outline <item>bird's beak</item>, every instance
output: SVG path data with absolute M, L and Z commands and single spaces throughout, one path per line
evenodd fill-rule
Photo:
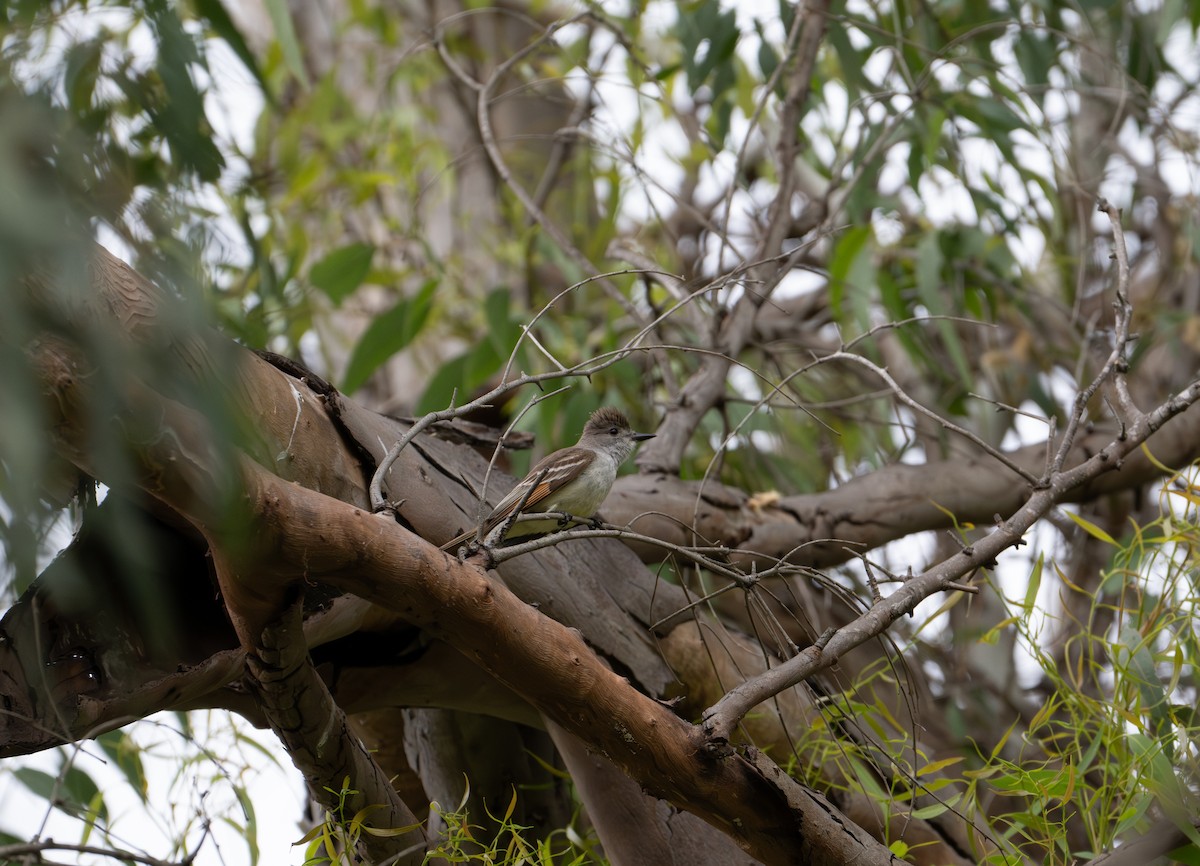
M 650 433 L 634 433 L 632 437 L 633 441 L 638 442 L 654 438 L 656 434 Z

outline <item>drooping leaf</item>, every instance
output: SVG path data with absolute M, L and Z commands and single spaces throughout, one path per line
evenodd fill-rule
M 141 757 L 141 751 L 125 731 L 112 731 L 99 736 L 96 741 L 122 773 L 137 796 L 144 803 L 148 803 L 148 783 Z
M 311 86 L 296 33 L 291 18 L 286 0 L 265 0 L 265 4 L 273 26 L 288 71 L 307 89 Z
M 64 771 L 62 789 L 66 794 L 65 800 L 84 814 L 102 819 L 107 818 L 107 807 L 99 788 L 91 776 L 78 766 L 73 764 Z
M 53 775 L 32 767 L 18 767 L 12 771 L 15 778 L 34 794 L 43 799 L 49 801 L 54 794 L 57 784 L 57 778 Z
M 257 60 L 220 0 L 193 0 L 197 13 L 208 21 L 214 32 L 227 43 L 238 58 L 257 81 L 263 94 L 270 99 L 270 92 Z
M 412 298 L 399 301 L 394 307 L 373 320 L 355 346 L 347 366 L 342 389 L 351 394 L 364 383 L 375 370 L 395 354 L 405 348 L 420 331 L 427 319 L 439 281 L 432 279 L 427 281 Z
M 838 240 L 830 260 L 829 273 L 831 303 L 843 324 L 853 324 L 862 329 L 869 327 L 869 299 L 874 287 L 876 270 L 871 227 L 867 225 L 852 226 Z
M 375 250 L 374 246 L 366 243 L 356 242 L 332 251 L 311 267 L 309 278 L 313 285 L 322 290 L 335 304 L 339 304 L 365 280 L 370 270 Z

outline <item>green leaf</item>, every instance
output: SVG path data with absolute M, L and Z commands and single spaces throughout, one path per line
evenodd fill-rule
M 1023 28 L 1013 47 L 1013 51 L 1024 76 L 1028 94 L 1041 104 L 1044 94 L 1043 87 L 1049 83 L 1049 73 L 1056 60 L 1055 48 L 1053 38 L 1030 29 Z
M 831 304 L 840 323 L 844 325 L 852 322 L 863 330 L 870 326 L 870 301 L 876 281 L 873 235 L 870 225 L 859 225 L 848 229 L 837 243 L 830 258 L 829 273 Z
M 506 363 L 508 356 L 507 350 L 502 356 L 496 347 L 497 342 L 493 340 L 482 340 L 465 357 L 463 388 L 462 393 L 470 392 L 500 370 L 502 364 Z
M 348 363 L 342 389 L 350 394 L 363 384 L 375 370 L 395 354 L 407 346 L 420 331 L 427 319 L 438 283 L 437 279 L 429 279 L 411 299 L 401 300 L 390 310 L 375 318 L 357 343 Z
M 94 781 L 85 772 L 72 765 L 61 777 L 54 775 L 29 767 L 20 767 L 13 771 L 13 775 L 27 788 L 33 793 L 49 802 L 67 807 L 70 812 L 107 816 L 106 806 Z
M 28 767 L 19 767 L 13 771 L 13 775 L 30 791 L 48 802 L 54 795 L 57 777 L 40 770 Z
M 239 785 L 234 785 L 233 789 L 246 820 L 245 826 L 241 834 L 247 843 L 251 866 L 255 866 L 258 862 L 260 857 L 260 850 L 257 838 L 257 823 L 253 802 L 245 788 Z
M 947 311 L 941 295 L 941 272 L 944 259 L 941 249 L 937 232 L 929 232 L 917 243 L 916 280 L 918 295 L 930 314 L 935 315 L 945 314 Z
M 77 44 L 71 47 L 66 56 L 63 80 L 63 86 L 68 98 L 68 104 L 74 112 L 81 114 L 88 112 L 92 107 L 93 97 L 100 69 L 100 63 L 104 44 L 102 40 L 96 39 Z
M 997 99 L 975 97 L 972 104 L 977 111 L 975 117 L 985 132 L 993 132 L 997 129 L 1009 132 L 1023 128 L 1027 125 L 1022 118 L 1007 104 Z
M 1075 513 L 1070 511 L 1066 511 L 1066 516 L 1074 522 L 1090 535 L 1110 545 L 1117 546 L 1117 542 L 1113 537 L 1100 527 Z
M 913 810 L 910 816 L 912 820 L 928 820 L 938 816 L 949 810 L 949 806 L 942 803 L 935 803 L 930 805 Z
M 286 67 L 306 90 L 311 86 L 303 61 L 301 51 L 288 9 L 286 0 L 266 0 L 267 10 L 272 22 L 276 37 L 280 45 Z
M 365 243 L 354 243 L 335 250 L 313 265 L 310 271 L 309 278 L 313 285 L 322 290 L 335 304 L 339 304 L 365 280 L 370 270 L 375 249 L 373 245 Z
M 194 173 L 203 181 L 214 182 L 219 176 L 226 163 L 211 134 L 204 108 L 204 98 L 193 77 L 193 66 L 206 67 L 197 37 L 186 31 L 176 11 L 163 0 L 148 0 L 146 7 L 159 41 L 159 48 L 154 69 L 165 92 L 165 98 L 156 98 L 153 86 L 145 85 L 135 89 L 134 98 L 143 105 L 167 141 L 174 159 L 186 170 Z
M 361 830 L 372 837 L 389 838 L 402 836 L 413 832 L 421 826 L 419 823 L 400 827 L 392 828 L 376 828 L 368 826 L 363 826 Z
M 487 338 L 497 356 L 507 358 L 512 349 L 517 337 L 519 329 L 510 316 L 510 290 L 506 287 L 499 287 L 488 294 L 484 301 L 484 314 L 487 330 Z
M 761 23 L 756 20 L 755 25 L 759 41 L 759 46 L 757 59 L 764 81 L 769 79 L 779 64 L 780 58 L 776 48 L 766 40 Z
M 1039 555 L 1028 580 L 1023 607 L 1027 612 L 1031 612 L 1035 610 L 1037 597 L 1040 586 L 1044 564 L 1044 555 Z
M 198 15 L 207 20 L 213 31 L 226 42 L 234 53 L 257 81 L 263 93 L 269 96 L 269 90 L 265 79 L 254 55 L 250 50 L 240 32 L 234 24 L 220 0 L 193 0 Z
M 97 785 L 88 774 L 76 766 L 72 765 L 67 770 L 64 776 L 62 790 L 66 795 L 65 799 L 83 813 L 107 818 L 107 808 Z
M 1153 90 L 1161 73 L 1171 71 L 1157 41 L 1154 23 L 1159 16 L 1131 15 L 1132 31 L 1128 40 L 1127 71 L 1131 79 L 1142 85 L 1147 93 Z
M 946 303 L 942 282 L 942 274 L 945 258 L 941 248 L 941 235 L 936 232 L 929 232 L 917 244 L 916 283 L 919 297 L 932 316 L 941 317 L 956 312 Z M 952 362 L 960 383 L 965 388 L 969 388 L 972 381 L 972 372 L 966 351 L 952 322 L 944 318 L 935 318 L 932 324 L 939 334 Z
M 939 106 L 934 106 L 920 113 L 926 122 L 921 130 L 922 148 L 921 148 L 926 164 L 933 164 L 942 145 L 942 137 L 944 133 L 946 120 L 946 111 Z M 909 180 L 915 186 L 919 179 L 917 175 L 912 175 Z
M 1162 744 L 1162 748 L 1168 759 L 1174 760 L 1174 742 L 1171 735 L 1171 722 L 1167 693 L 1159 677 L 1151 648 L 1139 630 L 1130 626 L 1124 626 L 1120 632 L 1120 647 L 1126 651 L 1118 655 L 1125 676 L 1139 692 L 1141 708 L 1149 717 L 1151 731 Z
M 719 0 L 703 0 L 686 6 L 679 15 L 678 32 L 683 51 L 685 70 L 689 87 L 694 92 L 705 83 L 715 70 L 731 60 L 739 35 L 736 23 L 736 11 L 732 9 L 722 12 Z M 720 96 L 723 89 L 713 82 L 714 99 Z M 707 41 L 707 47 L 702 52 L 702 43 Z
M 780 20 L 783 25 L 785 32 L 790 32 L 793 25 L 797 4 L 791 3 L 786 0 L 779 0 L 779 12 Z
M 143 804 L 147 802 L 148 784 L 141 758 L 141 751 L 129 736 L 121 731 L 112 731 L 97 737 L 97 743 L 121 771 Z
M 847 98 L 852 102 L 856 101 L 862 92 L 871 90 L 871 85 L 863 73 L 864 58 L 852 45 L 847 30 L 843 27 L 832 27 L 828 29 L 826 38 L 836 54 L 840 77 L 847 90 Z M 764 76 L 768 72 L 764 69 Z
M 464 382 L 467 359 L 467 355 L 463 354 L 444 363 L 429 380 L 416 408 L 416 414 L 421 415 L 447 407 L 454 395 L 457 405 L 466 402 Z
M 1180 781 L 1176 775 L 1171 763 L 1164 751 L 1164 740 L 1147 736 L 1140 733 L 1133 733 L 1127 737 L 1126 742 L 1138 760 L 1138 772 L 1145 787 L 1165 805 L 1183 803 L 1184 799 Z
M 908 855 L 909 847 L 903 840 L 895 840 L 890 844 L 888 849 L 894 856 L 903 860 Z

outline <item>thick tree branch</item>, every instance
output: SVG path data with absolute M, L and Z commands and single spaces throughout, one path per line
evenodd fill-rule
M 733 754 L 722 757 L 698 749 L 697 730 L 633 688 L 599 662 L 580 637 L 526 605 L 479 570 L 444 555 L 393 524 L 304 488 L 289 487 L 254 464 L 242 463 L 249 501 L 261 504 L 258 524 L 296 566 L 303 562 L 306 574 L 401 613 L 410 621 L 452 644 L 551 718 L 608 755 L 647 790 L 714 823 L 766 863 L 818 862 L 802 826 L 821 827 L 827 815 L 792 813 L 776 786 Z M 867 845 L 850 832 L 845 844 Z
M 778 497 L 770 492 L 755 495 L 715 481 L 688 481 L 670 477 L 631 475 L 619 478 L 603 509 L 604 518 L 676 545 L 721 544 L 730 548 L 734 562 L 769 564 L 783 557 L 795 564 L 821 568 L 847 561 L 853 551 L 864 552 L 919 531 L 948 528 L 957 523 L 990 524 L 996 514 L 1013 513 L 1028 496 L 1029 487 L 1016 479 L 1010 470 L 978 455 L 919 464 L 895 464 L 852 479 L 832 489 L 818 493 Z M 1134 490 L 1163 475 L 1159 464 L 1180 468 L 1200 457 L 1200 407 L 1185 411 L 1158 430 L 1143 448 L 1128 454 L 1118 467 L 1081 484 L 1065 494 L 1064 502 L 1085 501 L 1120 490 Z M 1067 460 L 1073 465 L 1100 451 L 1118 431 L 1102 425 L 1077 438 Z M 1011 461 L 1032 473 L 1042 473 L 1047 460 L 1045 442 L 1008 452 Z M 647 563 L 662 560 L 665 551 L 659 546 L 632 544 L 639 556 Z
M 731 753 L 703 749 L 703 733 L 630 685 L 601 662 L 578 634 L 529 606 L 477 568 L 455 561 L 393 521 L 285 480 L 237 451 L 217 451 L 204 416 L 129 380 L 115 417 L 152 419 L 151 428 L 129 442 L 130 479 L 204 533 L 219 562 L 236 562 L 237 580 L 222 581 L 227 601 L 242 636 L 261 636 L 291 604 L 300 583 L 321 582 L 361 596 L 451 644 L 559 724 L 602 751 L 648 791 L 706 819 L 766 863 L 890 862 L 888 851 L 818 798 L 799 789 L 779 771 Z M 47 343 L 39 355 L 46 393 L 54 410 L 54 441 L 62 452 L 88 472 L 105 476 L 89 449 L 88 376 L 70 360 L 71 350 L 51 351 Z M 224 485 L 231 469 L 242 494 L 232 508 Z M 416 471 L 388 482 L 422 484 Z M 247 525 L 255 528 L 249 538 L 237 530 Z
M 765 674 L 730 691 L 705 713 L 705 725 L 711 736 L 719 740 L 728 738 L 742 717 L 754 706 L 773 695 L 835 664 L 842 654 L 881 634 L 896 620 L 912 611 L 920 601 L 945 588 L 947 583 L 963 578 L 980 568 L 990 568 L 1001 552 L 1022 542 L 1024 534 L 1071 490 L 1118 466 L 1169 420 L 1200 400 L 1200 381 L 1196 381 L 1170 400 L 1141 418 L 1089 459 L 1071 469 L 1054 473 L 1044 488 L 1036 490 L 1016 513 L 981 540 L 908 581 L 853 622 L 839 629 L 824 646 L 815 645 Z
M 809 796 L 787 797 L 778 784 L 735 755 L 721 755 L 700 749 L 699 731 L 636 690 L 601 663 L 577 634 L 529 607 L 477 569 L 446 556 L 391 521 L 285 481 L 243 457 L 239 466 L 248 518 L 256 528 L 254 553 L 259 565 L 247 561 L 230 605 L 238 610 L 245 630 L 268 627 L 300 580 L 317 580 L 339 587 L 402 614 L 408 621 L 451 643 L 554 720 L 602 750 L 649 791 L 695 813 L 724 830 L 766 863 L 837 862 L 844 853 L 814 851 L 815 838 L 806 830 L 825 826 L 829 816 L 824 809 L 796 814 L 792 808 L 814 809 Z M 219 551 L 223 522 L 200 491 L 211 489 L 212 468 L 197 443 L 189 410 L 163 401 L 154 414 L 173 433 L 143 444 L 135 453 L 144 484 L 204 531 Z M 886 850 L 848 825 L 840 839 L 860 854 L 877 849 L 879 863 L 887 862 Z M 77 457 L 82 456 L 75 438 L 84 431 L 60 428 L 60 441 Z M 59 382 L 63 407 L 78 405 L 71 384 Z
M 363 827 L 385 829 L 411 827 L 409 832 L 399 835 L 378 836 L 364 831 L 358 839 L 359 852 L 373 863 L 400 856 L 392 862 L 414 866 L 425 861 L 426 840 L 419 821 L 395 791 L 388 777 L 349 729 L 345 712 L 336 704 L 310 662 L 303 629 L 301 604 L 299 597 L 256 635 L 243 635 L 243 643 L 249 643 L 247 659 L 248 680 L 271 726 L 306 781 L 310 796 L 338 820 L 348 821 L 362 814 Z M 235 567 L 218 561 L 218 576 L 224 588 L 241 579 Z M 353 792 L 342 796 L 341 787 L 347 780 Z

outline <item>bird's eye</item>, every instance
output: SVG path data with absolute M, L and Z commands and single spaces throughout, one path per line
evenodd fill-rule
M 610 435 L 616 436 L 618 433 L 618 428 L 614 426 L 615 427 L 611 427 L 609 431 Z

